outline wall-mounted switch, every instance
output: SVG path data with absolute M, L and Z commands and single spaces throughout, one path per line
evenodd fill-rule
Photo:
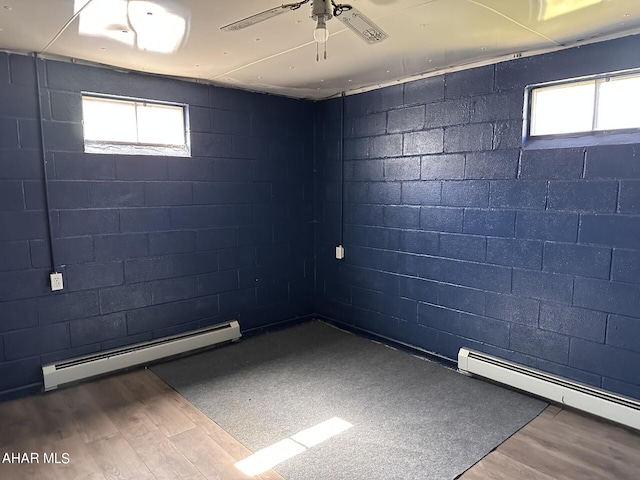
M 337 246 L 335 251 L 336 259 L 342 260 L 343 259 L 345 254 L 344 248 L 342 245 L 338 245 L 340 246 Z
M 52 291 L 56 291 L 64 289 L 63 284 L 63 278 L 62 273 L 51 273 L 50 275 L 51 289 Z

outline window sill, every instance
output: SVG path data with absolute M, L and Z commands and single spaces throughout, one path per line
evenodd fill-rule
M 169 156 L 174 157 L 191 157 L 189 145 L 143 145 L 121 144 L 102 142 L 93 142 L 85 141 L 84 149 L 85 153 L 100 154 L 125 155 Z
M 629 144 L 640 143 L 640 130 L 627 131 L 615 133 L 609 132 L 593 132 L 582 134 L 557 135 L 530 137 L 524 139 L 522 146 L 523 150 L 550 149 L 555 148 L 567 148 L 589 146 L 608 145 Z

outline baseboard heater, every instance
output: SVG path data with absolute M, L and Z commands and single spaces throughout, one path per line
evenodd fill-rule
M 120 348 L 71 359 L 43 366 L 44 391 L 54 390 L 61 385 L 82 380 L 123 369 L 152 362 L 161 359 L 212 346 L 224 342 L 238 340 L 241 336 L 239 324 L 235 320 L 218 325 Z
M 640 430 L 640 402 L 633 399 L 534 369 L 466 348 L 460 348 L 458 356 L 458 368 L 461 372 L 483 377 L 554 402 L 572 407 L 635 429 Z

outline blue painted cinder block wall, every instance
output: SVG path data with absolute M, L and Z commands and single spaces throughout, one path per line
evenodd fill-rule
M 40 364 L 238 318 L 245 330 L 314 313 L 454 359 L 459 346 L 468 346 L 640 399 L 640 144 L 530 150 L 521 148 L 523 91 L 526 84 L 640 66 L 639 37 L 628 38 L 444 75 L 346 97 L 344 211 L 340 207 L 340 99 L 312 103 L 58 62 L 42 62 L 43 111 L 55 251 L 67 285 L 62 293 L 48 290 L 49 264 L 33 58 L 0 53 L 0 395 L 6 397 L 40 384 Z M 193 158 L 87 155 L 82 152 L 80 92 L 84 91 L 189 103 Z M 339 241 L 343 217 L 346 260 L 336 261 L 333 250 Z
M 334 247 L 340 243 L 340 98 L 318 103 L 316 113 L 317 312 L 342 323 L 456 359 L 458 348 L 466 346 L 640 399 L 640 144 L 539 149 L 522 149 L 523 92 L 527 84 L 640 67 L 640 40 L 638 36 L 456 72 L 345 97 L 344 230 L 345 260 L 334 260 Z
M 239 319 L 243 331 L 313 313 L 313 162 L 313 103 L 53 61 L 39 62 L 54 244 L 59 269 L 64 274 L 65 290 L 54 294 L 48 288 L 48 275 L 51 270 L 48 248 L 34 62 L 32 57 L 0 54 L 0 394 L 41 383 L 41 364 L 202 327 L 228 319 Z M 83 154 L 81 91 L 188 103 L 193 158 Z

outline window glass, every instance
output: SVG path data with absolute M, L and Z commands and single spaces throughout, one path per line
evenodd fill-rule
M 613 133 L 617 130 L 640 129 L 640 75 L 636 72 L 631 73 L 619 73 L 596 77 L 588 80 L 573 81 L 532 88 L 529 93 L 530 111 L 527 134 L 531 137 L 600 132 L 604 131 Z
M 159 105 L 139 104 L 137 106 L 138 130 L 139 142 L 143 143 L 162 144 L 185 144 L 185 139 L 183 109 L 179 107 Z
M 182 105 L 174 105 L 137 100 L 127 100 L 99 96 L 83 95 L 82 99 L 85 151 L 89 153 L 112 153 L 186 156 L 190 155 L 185 123 L 185 115 L 186 107 Z
M 581 84 L 563 85 L 537 89 L 533 91 L 532 104 L 531 135 L 541 135 L 560 134 L 589 131 L 592 129 L 594 112 L 595 82 Z
M 612 78 L 606 81 L 602 81 L 599 86 L 598 111 L 596 130 L 606 130 L 636 128 L 640 128 L 640 76 L 632 76 L 630 77 L 624 77 Z
M 135 104 L 131 102 L 122 102 L 98 98 L 89 98 L 85 97 L 83 100 L 83 112 L 84 136 L 86 140 L 107 141 L 124 142 L 133 143 L 137 142 L 137 134 Z

